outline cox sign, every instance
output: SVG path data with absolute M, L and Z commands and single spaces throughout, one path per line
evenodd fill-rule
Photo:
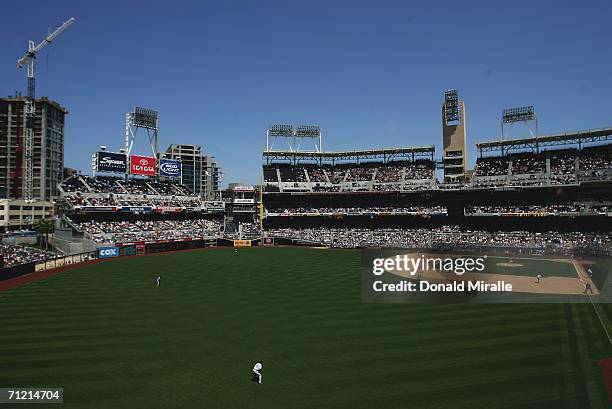
M 99 258 L 105 258 L 118 257 L 119 255 L 119 248 L 117 247 L 102 247 L 98 249 L 99 254 Z
M 156 176 L 156 160 L 154 157 L 150 157 L 138 156 L 134 155 L 130 157 L 130 173 L 133 174 L 152 176 Z
M 182 169 L 181 162 L 175 160 L 161 159 L 159 166 L 160 172 L 160 176 L 171 177 L 181 177 Z

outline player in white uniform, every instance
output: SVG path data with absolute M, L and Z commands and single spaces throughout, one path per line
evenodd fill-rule
M 259 361 L 254 365 L 253 370 L 254 376 L 253 380 L 255 381 L 257 379 L 259 384 L 262 384 L 262 375 L 263 361 Z
M 161 276 L 157 276 L 156 281 L 157 286 L 159 287 L 160 285 L 161 280 Z

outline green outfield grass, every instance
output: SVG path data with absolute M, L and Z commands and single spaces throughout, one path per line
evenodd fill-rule
M 538 274 L 542 274 L 545 277 L 557 276 L 558 277 L 578 277 L 577 272 L 572 263 L 557 261 L 560 257 L 537 256 L 523 257 L 509 257 L 489 256 L 486 261 L 483 273 L 504 274 L 522 276 L 530 276 L 534 277 Z M 510 259 L 515 266 L 497 265 L 508 263 Z
M 612 352 L 592 305 L 531 304 L 465 305 L 360 304 L 360 257 L 358 251 L 297 248 L 243 248 L 236 255 L 232 249 L 187 252 L 113 260 L 67 272 L 0 294 L 0 387 L 51 386 L 64 387 L 65 408 L 284 408 L 394 408 L 445 409 L 608 408 L 607 398 L 595 360 L 612 356 Z M 251 383 L 251 368 L 257 359 L 264 360 L 264 386 Z M 597 308 L 608 325 L 612 310 L 605 304 Z M 155 287 L 155 275 L 162 274 L 162 287 Z

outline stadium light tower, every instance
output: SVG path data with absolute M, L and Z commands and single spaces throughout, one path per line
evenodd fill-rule
M 158 147 L 158 112 L 154 110 L 135 106 L 133 111 L 126 114 L 125 137 L 125 153 L 129 159 L 136 137 L 138 129 L 145 129 L 146 131 L 153 157 L 157 157 Z
M 460 106 L 460 102 L 457 89 L 449 89 L 444 92 L 444 116 L 446 124 L 461 122 L 462 116 L 462 111 Z
M 443 161 L 444 179 L 445 183 L 451 183 L 463 181 L 467 176 L 467 160 L 466 137 L 466 121 L 465 104 L 459 97 L 457 89 L 449 89 L 444 91 L 444 101 L 442 105 L 443 152 Z
M 504 140 L 509 137 L 510 131 L 514 123 L 522 122 L 525 124 L 533 138 L 537 138 L 538 132 L 538 120 L 533 105 L 506 109 L 502 110 L 501 127 L 501 138 Z M 534 129 L 529 125 L 534 124 Z
M 311 139 L 315 140 L 314 145 L 314 150 L 317 152 L 322 152 L 322 136 L 321 131 L 319 126 L 315 125 L 300 125 L 295 128 L 294 134 L 298 142 L 303 139 Z M 317 146 L 316 139 L 318 139 L 318 144 Z M 297 149 L 299 152 L 299 143 Z
M 268 152 L 272 150 L 275 142 L 278 139 L 284 139 L 287 143 L 287 147 L 290 152 L 300 152 L 301 144 L 302 140 L 307 139 L 318 139 L 318 144 L 314 142 L 314 149 L 308 151 L 322 152 L 322 134 L 319 126 L 313 125 L 303 125 L 295 126 L 284 124 L 273 124 L 267 129 L 266 146 L 266 151 Z
M 269 126 L 266 135 L 266 151 L 272 150 L 277 139 L 283 139 L 287 140 L 294 137 L 294 130 L 292 125 L 284 124 L 273 124 Z
M 25 104 L 25 132 L 24 143 L 25 147 L 24 154 L 25 163 L 24 170 L 24 184 L 23 195 L 25 200 L 31 200 L 33 196 L 33 142 L 35 110 L 35 61 L 37 53 L 47 46 L 58 36 L 76 21 L 75 17 L 71 17 L 57 28 L 36 46 L 33 40 L 28 41 L 28 50 L 17 62 L 18 69 L 27 64 L 27 96 Z

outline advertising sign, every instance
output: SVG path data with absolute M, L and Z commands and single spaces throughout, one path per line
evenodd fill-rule
M 127 256 L 132 255 L 136 255 L 136 246 L 134 245 L 125 245 L 124 243 L 124 245 L 122 248 L 123 255 Z
M 133 174 L 151 176 L 156 176 L 156 159 L 153 157 L 148 157 L 132 155 L 130 158 L 130 173 Z
M 183 211 L 184 209 L 181 207 L 172 207 L 164 206 L 160 206 L 156 208 L 156 211 L 159 213 L 179 213 Z
M 121 154 L 108 152 L 97 152 L 96 157 L 96 163 L 97 171 L 102 172 L 114 172 L 125 173 L 127 169 L 127 159 L 125 154 Z
M 255 190 L 254 186 L 248 185 L 236 185 L 238 186 L 234 186 L 233 190 L 237 192 L 254 192 Z
M 234 201 L 235 204 L 253 204 L 255 203 L 254 199 L 244 198 L 235 198 Z
M 235 240 L 233 241 L 234 247 L 250 247 L 251 245 L 251 240 Z
M 121 208 L 122 213 L 123 212 L 129 212 L 137 214 L 148 213 L 152 212 L 152 207 L 142 206 L 135 206 L 137 207 L 131 206 L 125 206 Z
M 174 160 L 165 159 L 161 159 L 159 165 L 159 175 L 166 177 L 175 177 L 180 178 L 182 173 L 182 165 L 180 161 Z
M 113 206 L 84 206 L 80 208 L 81 211 L 86 212 L 113 212 L 117 211 L 117 207 Z
M 102 247 L 98 249 L 99 257 L 100 258 L 105 258 L 118 257 L 119 255 L 119 248 L 117 247 Z

